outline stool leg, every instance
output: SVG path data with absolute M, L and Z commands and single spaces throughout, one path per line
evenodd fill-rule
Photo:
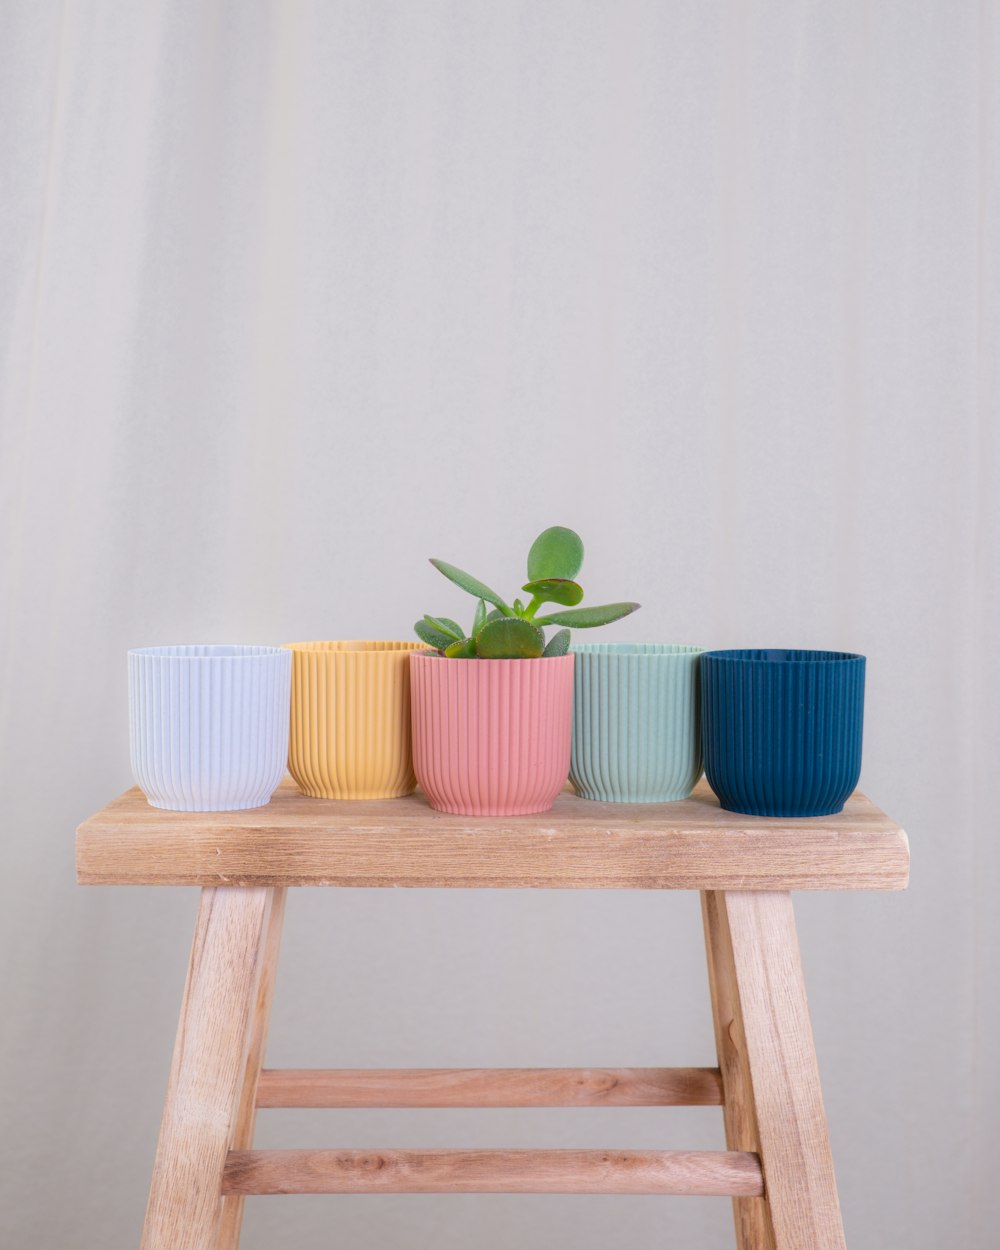
M 723 1079 L 726 1134 L 728 1149 L 754 1151 L 760 1154 L 765 1184 L 765 1197 L 734 1199 L 738 1250 L 846 1250 L 791 900 L 788 893 L 703 892 L 703 910 L 718 1057 Z
M 275 888 L 265 937 L 264 956 L 236 1123 L 230 1148 L 234 1150 L 247 1150 L 252 1147 L 256 1112 L 257 1087 L 265 1053 L 284 917 L 286 889 Z M 217 1250 L 237 1250 L 242 1223 L 244 1198 L 238 1194 L 224 1197 Z
M 275 891 L 268 888 L 215 887 L 203 889 L 168 1085 L 142 1241 L 142 1250 L 217 1250 L 223 1205 L 221 1187 L 224 1165 L 238 1118 Z

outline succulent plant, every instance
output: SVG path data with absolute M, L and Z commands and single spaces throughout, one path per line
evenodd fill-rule
M 521 589 L 530 595 L 527 603 L 516 597 L 510 605 L 482 581 L 437 558 L 430 561 L 444 576 L 478 599 L 471 630 L 467 632 L 449 617 L 425 616 L 413 626 L 417 635 L 434 653 L 450 658 L 531 658 L 566 655 L 570 644 L 570 628 L 590 628 L 610 624 L 641 607 L 635 601 L 579 608 L 585 592 L 575 579 L 583 563 L 584 550 L 582 540 L 573 530 L 555 525 L 542 532 L 533 542 L 527 558 L 527 581 Z M 547 642 L 543 627 L 550 625 L 561 626 Z M 545 604 L 556 605 L 557 610 L 538 615 Z

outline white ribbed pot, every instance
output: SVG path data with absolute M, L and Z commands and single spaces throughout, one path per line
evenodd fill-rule
M 232 645 L 188 645 L 134 649 L 128 653 L 131 757 L 133 776 L 152 806 L 177 811 L 229 811 L 266 805 L 287 769 L 291 667 L 291 653 L 281 648 Z
M 572 721 L 574 656 L 521 659 L 450 659 L 414 652 L 410 657 L 414 768 L 418 781 L 434 809 L 462 815 L 500 816 L 530 814 L 548 810 L 568 778 Z

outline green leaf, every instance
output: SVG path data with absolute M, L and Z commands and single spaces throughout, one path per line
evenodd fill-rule
M 425 615 L 424 619 L 429 625 L 432 628 L 443 634 L 450 635 L 452 639 L 457 640 L 464 639 L 465 634 L 461 627 L 452 618 L 436 617 Z
M 447 658 L 475 658 L 476 654 L 476 648 L 474 639 L 462 639 L 452 643 L 446 648 L 444 653 Z
M 475 638 L 486 624 L 488 617 L 485 600 L 479 599 L 476 609 L 471 636 Z
M 424 619 L 415 623 L 414 630 L 419 639 L 427 645 L 436 650 L 442 651 L 454 641 L 450 636 L 431 626 Z
M 555 525 L 542 532 L 535 540 L 529 552 L 527 564 L 528 581 L 536 581 L 544 579 L 574 579 L 582 566 L 584 555 L 583 541 L 573 530 Z
M 559 578 L 555 579 L 550 578 L 527 583 L 521 589 L 528 592 L 543 602 L 552 602 L 568 606 L 574 606 L 582 600 L 584 592 L 581 586 L 572 580 Z
M 557 631 L 549 641 L 544 650 L 543 655 L 546 657 L 551 657 L 562 656 L 568 653 L 571 637 L 570 630 L 565 628 Z
M 503 659 L 536 658 L 543 654 L 545 640 L 543 631 L 527 621 L 514 619 L 500 619 L 486 625 L 475 640 L 476 652 L 482 658 L 499 658 Z
M 525 606 L 519 598 L 515 598 L 513 605 L 514 612 L 518 618 L 524 618 Z
M 571 609 L 536 618 L 537 625 L 555 624 L 581 628 L 597 627 L 611 623 L 624 617 L 638 609 L 641 605 L 632 601 L 591 607 Z
M 497 606 L 508 616 L 513 616 L 513 611 L 497 593 L 481 582 L 457 567 L 437 559 L 430 559 L 431 564 L 450 580 L 463 589 L 477 598 L 483 599 Z
M 486 623 L 489 623 L 495 620 L 511 619 L 510 614 L 504 612 L 495 608 L 487 613 Z

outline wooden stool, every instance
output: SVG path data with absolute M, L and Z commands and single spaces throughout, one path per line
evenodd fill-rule
M 859 792 L 839 816 L 801 820 L 752 818 L 724 812 L 703 781 L 690 800 L 664 805 L 607 805 L 562 794 L 551 812 L 535 817 L 467 818 L 433 812 L 422 795 L 382 802 L 334 802 L 305 798 L 286 780 L 268 807 L 236 813 L 184 814 L 152 809 L 134 788 L 80 826 L 77 836 L 78 881 L 85 884 L 198 885 L 202 894 L 168 1087 L 142 1243 L 143 1250 L 236 1250 L 244 1195 L 285 1193 L 514 1192 L 732 1195 L 739 1250 L 842 1250 L 845 1244 L 789 890 L 802 889 L 902 889 L 909 876 L 905 833 Z M 696 889 L 701 890 L 718 1068 L 338 1071 L 261 1070 L 287 890 L 287 886 Z M 559 1150 L 252 1150 L 257 1107 L 484 1107 L 713 1105 L 723 1106 L 727 1152 Z

